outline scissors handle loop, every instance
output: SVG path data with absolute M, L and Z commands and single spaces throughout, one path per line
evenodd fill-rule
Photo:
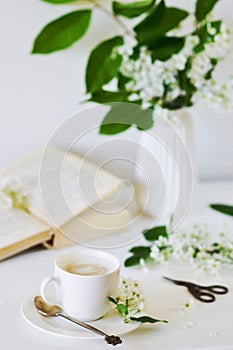
M 207 303 L 214 302 L 216 298 L 215 297 L 213 294 L 206 292 L 204 292 L 200 291 L 199 293 L 195 293 L 194 297 L 195 295 L 195 299 L 196 298 L 200 301 Z
M 227 294 L 228 292 L 228 288 L 224 286 L 218 285 L 211 285 L 213 286 L 209 286 L 205 288 L 207 290 L 215 294 Z

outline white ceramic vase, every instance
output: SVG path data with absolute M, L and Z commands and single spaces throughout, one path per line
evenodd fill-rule
M 154 125 L 151 130 L 141 132 L 137 156 L 137 164 L 135 172 L 136 196 L 141 211 L 145 214 L 150 216 L 155 220 L 157 224 L 169 224 L 174 229 L 182 220 L 187 212 L 192 200 L 192 196 L 196 181 L 196 176 L 194 150 L 194 145 L 193 126 L 191 117 L 185 108 L 180 110 L 170 112 L 169 118 L 154 116 Z

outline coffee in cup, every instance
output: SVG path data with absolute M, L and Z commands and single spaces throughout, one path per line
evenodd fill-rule
M 67 265 L 65 269 L 66 271 L 70 273 L 79 275 L 84 276 L 91 276 L 102 275 L 106 273 L 107 273 L 108 269 L 104 266 L 97 264 L 83 263 L 82 261 L 78 261 L 76 262 L 72 262 Z

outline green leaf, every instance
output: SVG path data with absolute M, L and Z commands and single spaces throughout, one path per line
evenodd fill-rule
M 140 52 L 141 48 L 140 45 L 138 45 L 133 48 L 133 52 L 131 56 L 130 55 L 130 59 L 135 60 L 135 61 L 138 60 L 139 56 L 140 56 Z
M 153 318 L 149 316 L 142 316 L 140 317 L 130 317 L 131 320 L 134 321 L 142 323 L 155 323 L 159 322 L 168 323 L 168 321 L 166 320 L 161 320 Z
M 151 250 L 151 248 L 150 247 L 142 246 L 137 246 L 132 248 L 131 247 L 130 252 L 134 254 L 134 256 L 136 256 L 144 259 L 150 256 Z
M 131 80 L 131 78 L 124 76 L 122 73 L 118 72 L 118 77 L 117 75 L 118 81 L 118 89 L 123 90 L 125 90 L 125 87 L 127 83 Z
M 132 92 L 125 91 L 121 91 L 115 92 L 103 90 L 98 90 L 100 91 L 93 92 L 91 97 L 90 100 L 95 102 L 102 103 L 121 102 L 127 102 L 128 98 L 132 93 Z
M 180 37 L 164 37 L 157 40 L 152 44 L 150 46 L 152 53 L 151 55 L 153 60 L 157 59 L 163 61 L 167 60 L 173 55 L 177 53 L 184 47 L 185 39 L 186 38 Z
M 187 74 L 191 66 L 191 62 L 189 61 L 187 61 L 185 69 L 182 71 L 178 72 L 178 77 L 179 83 L 181 90 L 185 91 L 185 96 L 181 98 L 184 100 L 179 102 L 183 103 L 182 104 L 182 106 L 187 106 L 189 107 L 193 105 L 192 98 L 193 94 L 195 93 L 197 89 L 196 88 L 192 83 L 190 78 L 188 76 L 188 74 Z M 166 107 L 166 105 L 163 106 Z M 169 108 L 168 105 L 167 108 Z
M 110 123 L 108 124 L 103 124 L 101 125 L 99 133 L 105 135 L 112 135 L 120 133 L 124 131 L 125 131 L 131 127 L 132 126 L 127 124 L 121 123 Z
M 136 256 L 132 256 L 128 258 L 127 258 L 124 263 L 125 267 L 129 267 L 131 266 L 138 265 L 140 262 L 140 257 Z
M 124 131 L 125 131 L 131 127 L 131 125 L 120 123 L 110 123 L 112 124 L 107 124 L 101 125 L 99 133 L 105 135 L 112 135 L 120 133 Z
M 112 9 L 115 14 L 124 16 L 125 17 L 129 18 L 133 18 L 138 16 L 142 14 L 147 11 L 149 11 L 154 4 L 155 2 L 155 0 L 144 0 L 136 2 L 127 4 L 128 3 L 122 3 L 115 1 L 113 1 L 112 5 Z
M 209 42 L 209 37 L 208 29 L 207 25 L 203 25 L 205 26 L 201 26 L 196 32 L 197 37 L 198 35 L 199 40 L 198 44 L 194 47 L 194 52 L 197 53 L 198 53 L 204 50 L 205 48 L 205 44 Z
M 195 15 L 197 19 L 198 22 L 200 22 L 204 20 L 207 15 L 211 12 L 216 4 L 219 0 L 197 0 L 196 4 Z
M 131 124 L 131 120 L 129 120 L 130 115 L 128 111 L 127 104 L 122 103 L 124 104 L 118 103 L 120 104 L 113 105 L 111 109 L 106 115 L 102 122 L 99 133 L 109 135 L 116 134 L 124 131 L 131 127 L 132 123 Z
M 134 123 L 137 127 L 137 129 L 141 131 L 150 129 L 153 125 L 153 123 L 154 111 L 151 109 L 141 109 L 137 114 Z
M 42 0 L 42 1 L 54 4 L 60 4 L 72 2 L 76 1 L 78 0 Z
M 146 230 L 143 231 L 143 234 L 146 240 L 151 241 L 157 241 L 160 236 L 167 237 L 168 237 L 168 235 L 167 231 L 166 226 L 157 226 L 150 229 Z
M 128 308 L 123 304 L 117 304 L 117 309 L 119 312 L 120 313 L 125 316 L 126 315 L 128 314 Z
M 212 78 L 212 74 L 214 71 L 216 64 L 217 66 L 218 60 L 214 58 L 213 58 L 211 59 L 210 60 L 212 65 L 212 69 L 211 67 L 210 69 L 205 75 L 205 79 L 208 80 Z
M 213 21 L 207 24 L 203 25 L 197 30 L 195 34 L 197 35 L 199 39 L 199 43 L 194 47 L 194 52 L 197 53 L 198 53 L 204 50 L 205 48 L 205 44 L 212 42 L 214 42 L 214 39 L 217 33 L 218 34 L 219 34 L 221 27 L 222 21 L 218 20 L 219 21 Z M 211 28 L 216 30 L 216 34 L 214 34 L 209 33 L 209 29 Z
M 221 20 L 218 20 L 210 22 L 210 25 L 212 29 L 213 27 L 216 31 L 216 34 L 215 34 L 212 35 L 215 37 L 217 33 L 218 34 L 220 33 L 222 22 Z M 214 42 L 214 38 L 213 39 Z
M 88 92 L 92 92 L 101 90 L 103 86 L 108 83 L 116 76 L 122 61 L 122 56 L 118 55 L 113 56 L 112 53 L 114 48 L 123 44 L 123 39 L 120 35 L 115 37 L 107 40 L 101 43 L 96 47 L 94 49 L 91 53 L 88 60 L 86 71 L 86 87 Z
M 32 52 L 34 54 L 36 53 L 45 54 L 64 49 L 70 46 L 75 42 L 81 38 L 86 32 L 88 28 L 90 22 L 91 16 L 91 10 L 79 10 L 65 15 L 55 20 L 44 27 L 35 40 Z
M 233 206 L 229 205 L 219 204 L 210 204 L 210 207 L 215 210 L 228 215 L 233 216 Z
M 158 39 L 165 35 L 164 34 L 178 26 L 180 22 L 188 16 L 188 12 L 177 8 L 167 7 L 166 8 L 164 0 L 162 0 L 159 4 L 144 20 L 134 27 L 134 31 L 136 32 L 139 44 L 144 45 L 149 45 L 154 43 Z
M 116 304 L 117 304 L 116 300 L 113 298 L 108 296 L 108 300 L 113 303 Z
M 117 103 L 113 105 L 111 109 L 107 114 L 102 122 L 100 129 L 100 134 L 116 134 L 128 129 L 131 125 L 135 125 L 141 130 L 145 130 L 149 128 L 153 125 L 153 111 L 149 109 L 147 110 L 142 110 L 141 107 L 136 104 L 138 101 L 135 103 Z

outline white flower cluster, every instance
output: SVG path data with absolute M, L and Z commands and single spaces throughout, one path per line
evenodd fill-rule
M 226 235 L 222 234 L 219 235 L 219 241 L 214 243 L 209 242 L 211 234 L 201 227 L 194 225 L 190 230 L 184 231 L 178 231 L 171 234 L 167 237 L 160 236 L 158 240 L 153 243 L 151 256 L 157 263 L 166 264 L 171 260 L 189 263 L 196 269 L 216 274 L 224 265 L 233 265 L 233 241 L 229 241 Z
M 204 51 L 209 58 L 224 59 L 229 51 L 229 47 L 231 43 L 231 32 L 227 26 L 223 23 L 221 23 L 221 27 L 220 28 L 219 33 L 217 33 L 217 29 L 209 24 L 207 24 L 208 32 L 209 34 L 214 36 L 214 37 L 213 41 L 211 41 L 205 44 L 205 49 Z
M 28 212 L 27 197 L 25 193 L 21 190 L 20 182 L 14 179 L 4 178 L 0 180 L 0 204 L 2 203 L 3 206 L 7 208 L 14 208 L 23 210 Z
M 133 52 L 133 47 L 123 46 L 118 48 L 118 53 L 122 55 L 123 61 L 120 69 L 122 74 L 127 77 L 131 78 L 129 82 L 126 85 L 126 89 L 132 92 L 131 100 L 142 99 L 145 107 L 153 105 L 155 100 L 159 106 L 161 100 L 162 101 L 165 90 L 165 85 L 169 87 L 168 92 L 166 94 L 166 100 L 170 101 L 176 98 L 182 93 L 177 80 L 177 72 L 184 69 L 188 58 L 191 54 L 194 46 L 198 44 L 198 38 L 195 36 L 188 36 L 185 45 L 181 52 L 172 56 L 169 60 L 163 62 L 159 60 L 152 61 L 151 52 L 145 47 L 140 48 L 139 56 L 137 60 L 129 59 L 129 57 Z
M 114 296 L 115 303 L 112 304 L 114 308 L 115 308 L 119 311 L 117 308 L 117 305 L 124 305 L 127 310 L 127 312 L 121 314 L 125 323 L 129 322 L 131 317 L 133 317 L 140 313 L 144 308 L 144 299 L 143 295 L 142 290 L 138 282 L 129 278 L 127 279 L 122 279 L 120 282 L 119 288 L 117 292 L 116 296 Z
M 158 106 L 162 112 L 162 106 L 164 102 L 171 102 L 180 96 L 184 96 L 186 92 L 181 90 L 179 78 L 179 72 L 184 70 L 189 61 L 190 67 L 187 72 L 187 76 L 191 81 L 196 90 L 192 92 L 192 102 L 194 103 L 201 98 L 213 104 L 218 105 L 226 109 L 233 109 L 233 100 L 231 97 L 233 93 L 233 83 L 227 84 L 219 83 L 215 80 L 211 78 L 207 78 L 208 73 L 214 69 L 217 62 L 221 59 L 225 57 L 230 43 L 230 32 L 224 24 L 220 24 L 219 33 L 213 24 L 207 22 L 207 28 L 210 38 L 201 51 L 196 53 L 194 49 L 199 43 L 199 39 L 197 35 L 190 34 L 186 36 L 185 44 L 183 48 L 179 53 L 172 55 L 170 59 L 163 61 L 157 59 L 153 61 L 150 50 L 145 46 L 140 48 L 137 59 L 131 58 L 135 44 L 133 41 L 117 48 L 117 52 L 122 56 L 122 63 L 120 69 L 121 73 L 130 79 L 125 88 L 133 93 L 129 98 L 130 101 L 141 99 L 143 108 L 148 108 L 152 106 Z
M 209 26 L 208 30 L 210 34 L 215 35 L 212 41 L 205 44 L 205 49 L 201 52 L 192 58 L 192 64 L 191 68 L 188 73 L 188 77 L 190 78 L 193 85 L 197 88 L 197 92 L 193 96 L 193 102 L 195 103 L 197 100 L 202 99 L 207 103 L 213 106 L 227 110 L 233 110 L 233 101 L 232 97 L 233 93 L 233 78 L 231 77 L 227 83 L 219 82 L 215 78 L 207 79 L 206 78 L 207 73 L 214 68 L 213 63 L 213 58 L 216 62 L 223 59 L 228 53 L 231 41 L 231 34 L 228 28 L 222 23 L 219 33 L 215 36 L 216 28 Z
M 231 77 L 227 83 L 225 83 L 217 82 L 215 79 L 207 80 L 199 90 L 193 97 L 193 102 L 197 101 L 197 100 L 201 99 L 209 105 L 214 107 L 217 109 L 223 109 L 227 111 L 231 111 L 233 108 L 233 77 Z

